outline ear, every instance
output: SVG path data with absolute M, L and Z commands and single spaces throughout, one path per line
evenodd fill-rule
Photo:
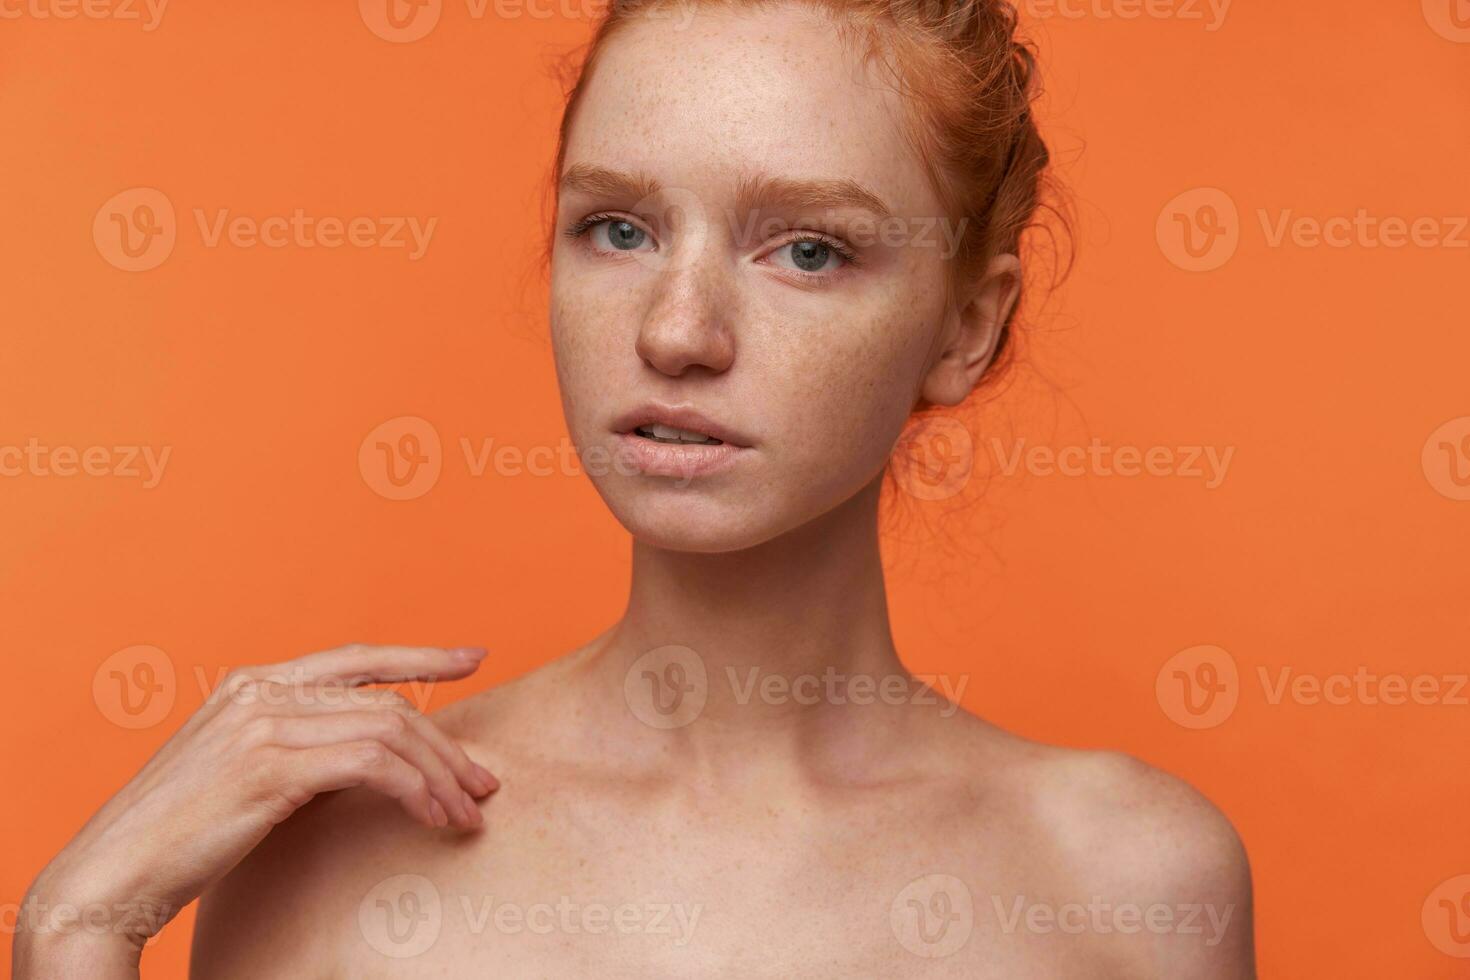
M 991 259 L 979 280 L 957 293 L 957 305 L 947 313 L 938 357 L 925 377 L 920 390 L 921 397 L 926 403 L 949 406 L 958 405 L 972 392 L 993 360 L 1002 329 L 1017 300 L 1021 285 L 1021 265 L 1015 254 L 1002 254 Z

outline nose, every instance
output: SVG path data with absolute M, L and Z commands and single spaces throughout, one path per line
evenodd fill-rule
M 668 268 L 658 272 L 654 296 L 640 327 L 635 346 L 636 353 L 645 364 L 664 375 L 678 377 L 700 369 L 717 375 L 729 369 L 735 357 L 735 345 L 729 319 L 732 313 L 731 293 L 715 263 L 706 259 L 684 268 Z

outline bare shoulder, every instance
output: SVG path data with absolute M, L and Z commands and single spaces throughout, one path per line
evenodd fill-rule
M 1049 908 L 1061 932 L 1068 916 L 1077 930 L 1096 933 L 1116 955 L 1121 969 L 1131 975 L 1237 978 L 1254 977 L 1251 875 L 1244 844 L 1225 813 L 1187 782 L 1123 753 L 1059 748 L 1015 741 L 1014 799 L 1024 802 L 1025 818 L 1056 876 L 1047 887 L 1067 909 Z
M 347 790 L 316 797 L 277 827 L 239 864 L 203 894 L 196 919 L 191 956 L 191 977 L 221 978 L 273 976 L 322 977 L 342 975 L 343 964 L 360 955 L 363 937 L 354 931 L 358 906 L 392 868 L 416 866 L 414 855 L 442 845 L 447 835 L 411 821 L 394 802 L 364 790 Z
M 366 790 L 354 789 L 325 794 L 312 800 L 276 828 L 250 854 L 202 895 L 196 921 L 191 958 L 191 976 L 217 978 L 274 976 L 335 977 L 371 948 L 371 939 L 359 929 L 359 908 L 385 880 L 402 871 L 435 867 L 458 860 L 475 844 L 475 834 L 451 829 L 433 830 L 410 820 L 393 800 Z M 550 666 L 451 704 L 429 715 L 441 729 L 458 741 L 488 718 L 496 718 L 514 732 L 520 705 L 531 703 L 544 681 L 539 675 L 555 667 Z M 472 759 L 500 775 L 506 772 L 504 758 L 464 744 Z

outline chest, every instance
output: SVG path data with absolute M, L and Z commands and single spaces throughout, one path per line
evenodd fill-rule
M 1076 959 L 1068 975 L 1085 976 L 1078 944 L 1033 931 L 1012 916 L 1013 895 L 1026 885 L 1026 866 L 998 849 L 986 854 L 918 816 L 855 811 L 842 819 L 737 806 L 717 815 L 542 798 L 487 811 L 486 830 L 449 848 L 425 850 L 391 868 L 360 901 L 343 965 L 350 976 L 640 977 L 1003 977 L 1052 976 Z

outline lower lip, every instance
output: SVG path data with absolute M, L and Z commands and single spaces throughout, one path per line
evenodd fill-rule
M 618 456 L 646 475 L 681 478 L 686 480 L 694 477 L 711 475 L 734 464 L 749 449 L 731 444 L 663 443 L 628 432 L 619 435 Z

